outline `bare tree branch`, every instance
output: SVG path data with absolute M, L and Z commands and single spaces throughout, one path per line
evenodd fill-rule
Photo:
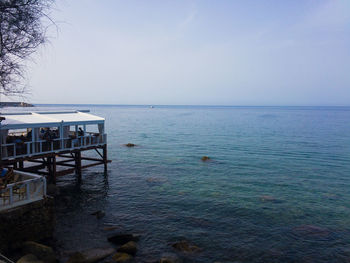
M 0 0 L 0 93 L 9 96 L 23 94 L 26 92 L 26 87 L 23 83 L 24 77 L 24 61 L 32 54 L 36 51 L 39 46 L 47 41 L 46 34 L 47 23 L 54 23 L 49 16 L 48 12 L 54 0 Z

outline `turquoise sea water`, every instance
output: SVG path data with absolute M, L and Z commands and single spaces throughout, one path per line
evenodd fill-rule
M 102 229 L 110 225 L 117 225 L 119 229 L 141 234 L 136 262 L 151 262 L 158 259 L 163 252 L 174 252 L 170 245 L 174 241 L 185 239 L 201 248 L 201 252 L 190 254 L 179 254 L 185 262 L 349 262 L 350 258 L 350 108 L 340 107 L 177 107 L 156 106 L 153 110 L 147 106 L 71 106 L 67 108 L 90 109 L 92 113 L 105 117 L 108 136 L 108 154 L 112 162 L 108 168 L 108 175 L 104 175 L 102 167 L 94 167 L 83 172 L 83 185 L 78 185 L 74 176 L 62 177 L 60 181 L 63 196 L 57 201 L 57 237 L 62 251 L 107 245 L 105 238 L 108 233 Z M 89 214 L 100 209 L 106 211 L 106 216 L 99 220 Z M 137 147 L 127 148 L 122 145 L 129 142 L 135 143 Z M 212 159 L 208 162 L 200 161 L 205 154 Z

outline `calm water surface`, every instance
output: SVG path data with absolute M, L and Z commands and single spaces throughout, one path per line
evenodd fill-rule
M 152 109 L 146 106 L 130 107 L 124 106 L 70 106 L 69 108 L 90 109 L 92 113 L 105 117 L 108 136 L 108 154 L 112 162 L 108 168 L 108 175 L 104 175 L 102 166 L 84 171 L 82 186 L 78 185 L 74 176 L 61 178 L 62 194 L 57 203 L 57 235 L 62 251 L 87 248 L 105 245 L 107 232 L 102 228 L 115 224 L 119 229 L 141 234 L 140 248 L 136 258 L 138 262 L 157 260 L 163 252 L 172 251 L 170 243 L 184 238 L 202 248 L 201 252 L 191 255 L 181 255 L 185 262 L 233 262 L 350 262 L 350 108 L 239 107 L 156 107 Z M 89 214 L 97 210 L 105 210 L 106 216 L 99 220 Z M 135 143 L 138 147 L 128 149 L 122 145 L 129 142 Z M 211 161 L 205 163 L 200 160 L 203 155 L 211 156 Z

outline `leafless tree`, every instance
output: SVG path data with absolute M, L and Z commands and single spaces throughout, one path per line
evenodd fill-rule
M 33 53 L 37 50 L 37 48 L 47 40 L 46 34 L 48 22 L 52 22 L 49 16 L 50 8 L 54 0 L 0 0 L 0 93 L 8 96 L 24 94 L 26 85 L 23 84 L 24 78 L 24 62 Z

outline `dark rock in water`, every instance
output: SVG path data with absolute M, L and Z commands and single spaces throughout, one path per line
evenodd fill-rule
M 128 143 L 124 145 L 127 147 L 135 147 L 136 145 L 132 143 Z
M 207 156 L 203 156 L 201 159 L 203 162 L 208 161 L 211 159 L 211 158 Z
M 99 219 L 103 218 L 105 216 L 105 212 L 100 210 L 97 211 L 90 214 L 93 215 L 94 215 Z
M 111 235 L 106 239 L 110 242 L 118 245 L 122 245 L 130 241 L 138 242 L 137 241 L 139 240 L 139 236 L 138 235 L 123 233 L 116 233 Z
M 190 253 L 197 252 L 201 250 L 198 246 L 191 244 L 188 242 L 184 240 L 177 242 L 173 244 L 172 243 L 172 247 L 182 252 Z
M 161 257 L 160 261 L 158 262 L 163 263 L 182 263 L 181 257 L 180 259 L 176 254 L 170 253 L 164 253 Z
M 293 230 L 294 233 L 300 235 L 304 235 L 304 236 L 320 238 L 329 236 L 330 235 L 330 231 L 328 229 L 313 225 L 300 225 L 302 226 L 295 227 Z
M 36 242 L 30 241 L 28 241 L 23 244 L 23 249 L 24 253 L 31 254 L 35 255 L 37 258 L 45 262 L 46 263 L 55 263 L 56 261 L 56 257 L 54 252 L 52 248 L 45 245 L 40 244 Z
M 18 263 L 44 263 L 44 262 L 38 259 L 35 255 L 31 254 L 28 254 L 20 258 L 17 262 Z M 0 261 L 0 262 L 4 262 L 5 261 Z
M 122 263 L 129 262 L 134 258 L 130 255 L 126 253 L 118 252 L 117 252 L 112 258 L 114 261 L 115 262 Z
M 130 241 L 128 242 L 120 247 L 120 248 L 117 249 L 118 252 L 121 252 L 126 253 L 131 255 L 135 255 L 137 251 L 137 245 L 134 241 Z

